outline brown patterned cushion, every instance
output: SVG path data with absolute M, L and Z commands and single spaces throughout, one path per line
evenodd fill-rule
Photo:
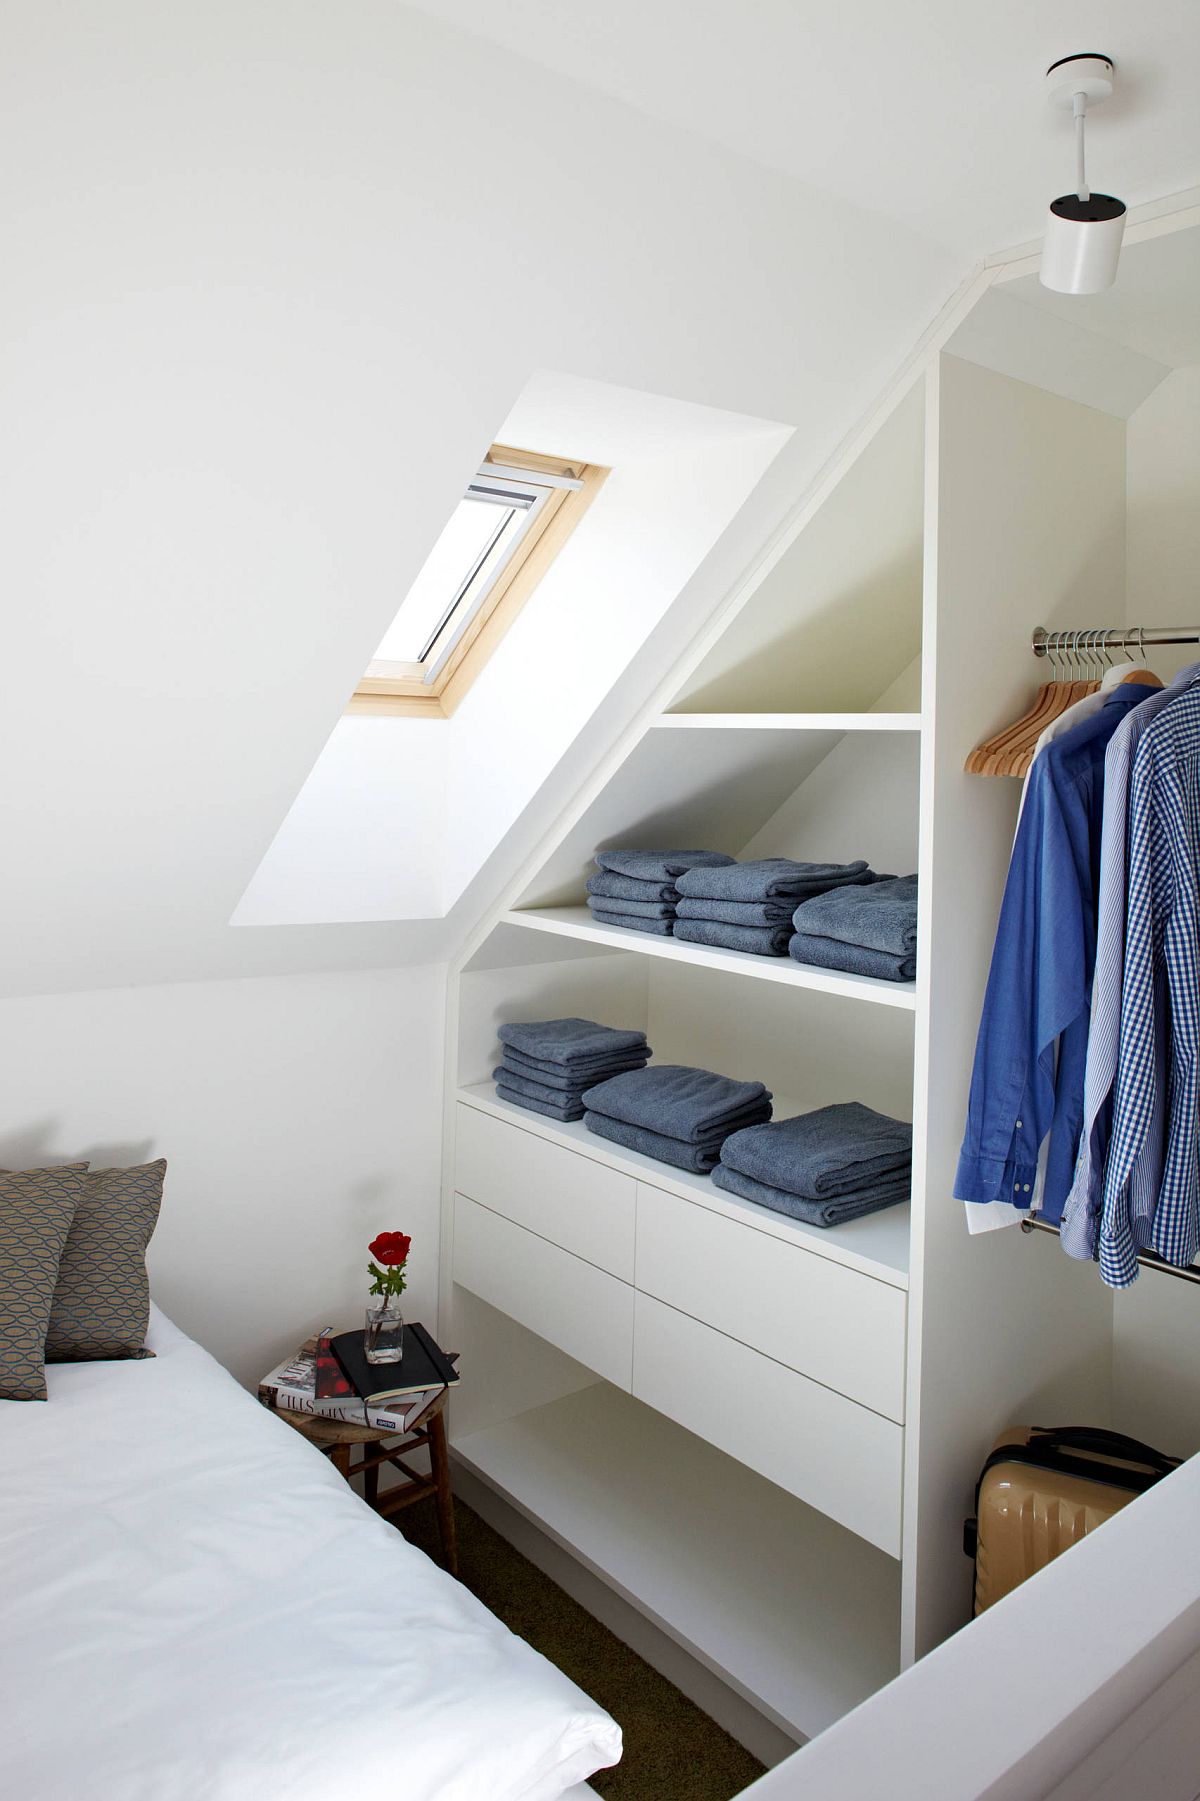
M 46 1400 L 47 1394 L 43 1364 L 46 1332 L 61 1259 L 83 1187 L 86 1165 L 16 1172 L 0 1171 L 0 1400 Z
M 46 1362 L 54 1362 L 151 1357 L 143 1345 L 149 1318 L 149 1288 L 144 1258 L 159 1212 L 167 1161 L 160 1159 L 142 1166 L 88 1171 L 58 1272 L 45 1344 Z

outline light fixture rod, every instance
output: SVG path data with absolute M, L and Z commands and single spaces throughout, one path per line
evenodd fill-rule
M 1090 200 L 1090 190 L 1087 183 L 1085 164 L 1085 128 L 1087 97 L 1086 92 L 1078 91 L 1073 95 L 1073 104 L 1076 156 L 1076 186 L 1079 199 L 1083 202 Z

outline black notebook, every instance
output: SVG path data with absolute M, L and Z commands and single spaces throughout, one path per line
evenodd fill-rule
M 345 1374 L 359 1396 L 370 1405 L 378 1406 L 415 1392 L 455 1384 L 460 1375 L 420 1323 L 406 1323 L 403 1328 L 403 1357 L 395 1364 L 370 1364 L 365 1357 L 363 1331 L 351 1331 L 332 1338 L 332 1349 Z

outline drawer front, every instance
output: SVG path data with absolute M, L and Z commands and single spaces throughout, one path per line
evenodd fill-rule
M 899 1423 L 904 1417 L 906 1298 L 904 1291 L 648 1185 L 639 1183 L 636 1265 L 636 1287 Z
M 900 1555 L 903 1429 L 898 1425 L 641 1293 L 636 1296 L 633 1395 L 895 1557 Z
M 632 1378 L 633 1290 L 626 1284 L 459 1194 L 455 1201 L 454 1280 L 619 1388 L 630 1391 Z
M 633 1281 L 636 1181 L 626 1175 L 471 1106 L 458 1103 L 455 1188 L 482 1205 L 629 1283 Z

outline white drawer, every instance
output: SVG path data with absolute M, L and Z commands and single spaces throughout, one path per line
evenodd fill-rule
M 636 1287 L 899 1423 L 904 1417 L 906 1294 L 899 1289 L 649 1185 L 638 1184 Z
M 903 1428 L 646 1295 L 636 1295 L 633 1395 L 895 1557 L 900 1554 Z
M 631 1287 L 460 1194 L 456 1196 L 453 1280 L 620 1388 L 630 1391 L 632 1377 L 633 1291 Z
M 636 1182 L 629 1176 L 471 1106 L 458 1103 L 455 1188 L 481 1204 L 628 1282 L 633 1281 Z

